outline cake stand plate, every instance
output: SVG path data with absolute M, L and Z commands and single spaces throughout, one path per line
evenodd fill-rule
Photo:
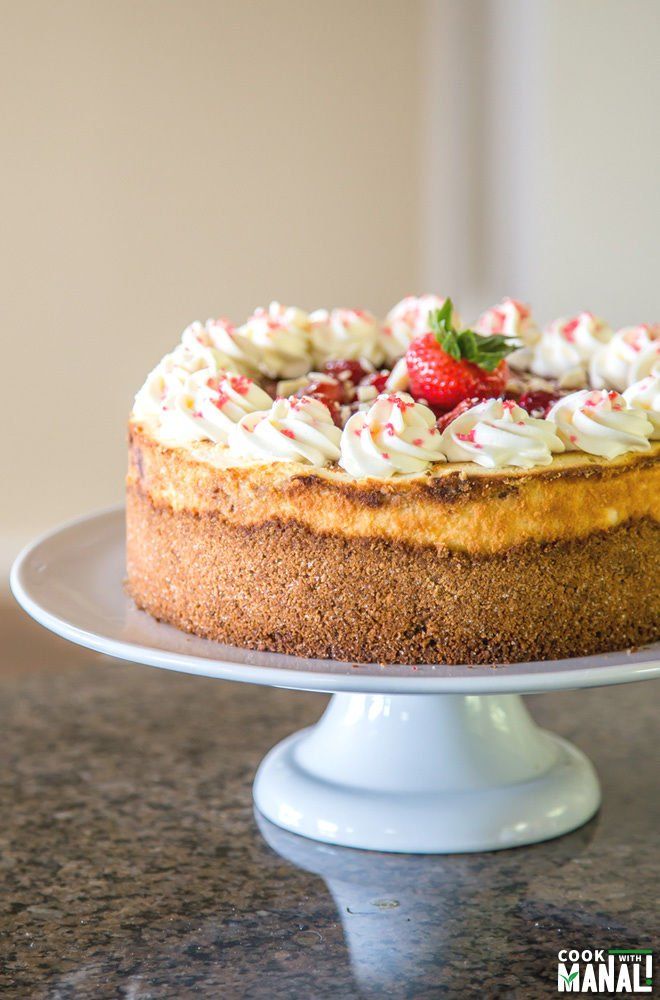
M 291 736 L 270 751 L 259 768 L 254 785 L 255 806 L 272 822 L 290 831 L 335 845 L 396 852 L 439 853 L 491 850 L 542 841 L 575 829 L 596 813 L 601 797 L 593 766 L 576 747 L 536 726 L 522 703 L 521 694 L 640 681 L 660 676 L 660 644 L 642 649 L 567 660 L 484 667 L 362 664 L 298 658 L 231 647 L 183 633 L 138 611 L 124 592 L 124 511 L 114 509 L 76 520 L 35 541 L 20 554 L 12 568 L 11 587 L 18 601 L 33 618 L 62 637 L 113 657 L 198 675 L 300 690 L 334 693 L 318 725 Z

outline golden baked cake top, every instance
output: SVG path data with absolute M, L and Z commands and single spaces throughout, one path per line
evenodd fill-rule
M 510 298 L 483 313 L 470 329 L 463 327 L 451 300 L 435 295 L 405 298 L 381 321 L 364 309 L 303 310 L 274 303 L 256 311 L 239 327 L 224 319 L 193 323 L 184 331 L 179 344 L 158 363 L 137 395 L 130 421 L 141 433 L 168 447 L 186 450 L 191 459 L 229 470 L 279 466 L 282 477 L 304 472 L 338 483 L 389 483 L 398 490 L 411 488 L 405 484 L 436 481 L 436 493 L 456 478 L 481 480 L 485 474 L 510 477 L 515 469 L 569 473 L 618 462 L 622 456 L 655 456 L 660 435 L 660 325 L 627 326 L 615 333 L 604 321 L 587 312 L 552 322 L 540 331 L 528 307 Z

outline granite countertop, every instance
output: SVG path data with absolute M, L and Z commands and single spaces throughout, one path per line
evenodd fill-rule
M 0 957 L 0 992 L 3 997 L 94 998 L 279 997 L 555 997 L 558 950 L 563 947 L 652 947 L 658 931 L 655 895 L 658 811 L 654 769 L 655 684 L 530 697 L 532 712 L 541 723 L 574 741 L 592 757 L 603 784 L 604 804 L 599 815 L 579 831 L 543 845 L 489 854 L 440 857 L 378 855 L 320 845 L 288 834 L 254 817 L 250 782 L 265 751 L 285 735 L 317 718 L 326 698 L 192 677 L 116 662 L 70 646 L 35 626 L 13 607 L 2 608 L 3 641 L 0 668 L 2 735 L 0 857 L 3 879 Z

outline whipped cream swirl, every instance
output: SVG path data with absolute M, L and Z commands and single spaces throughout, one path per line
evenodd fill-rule
M 209 440 L 226 445 L 230 430 L 245 414 L 269 407 L 272 400 L 255 382 L 243 375 L 226 372 L 216 373 L 207 368 L 181 378 L 167 380 L 161 375 L 150 376 L 143 389 L 145 405 L 138 394 L 132 415 L 138 419 L 150 418 L 156 420 L 160 437 L 177 444 L 200 440 Z M 163 391 L 158 395 L 159 379 L 163 380 Z
M 524 468 L 550 464 L 553 453 L 564 451 L 564 446 L 558 436 L 554 427 L 545 420 L 534 418 L 512 400 L 489 399 L 465 411 L 447 426 L 442 436 L 442 446 L 450 461 L 463 462 L 473 462 L 487 468 L 498 468 L 504 466 L 516 466 Z
M 546 378 L 560 378 L 579 369 L 585 374 L 589 362 L 597 350 L 611 339 L 612 332 L 605 322 L 586 311 L 572 318 L 555 320 L 543 333 L 533 349 L 529 367 L 533 373 Z
M 293 461 L 320 467 L 338 460 L 340 452 L 341 431 L 334 423 L 328 408 L 318 400 L 308 396 L 276 400 L 268 411 L 248 414 L 235 425 L 229 437 L 229 444 L 232 452 L 236 457 L 264 462 Z
M 375 316 L 366 310 L 359 309 L 335 308 L 330 311 L 323 309 L 317 310 L 311 314 L 311 334 L 314 363 L 321 366 L 331 359 L 354 360 L 364 359 L 374 366 L 381 365 L 384 355 L 380 342 L 381 338 L 381 327 Z
M 203 370 L 215 373 L 229 370 L 244 374 L 245 368 L 228 356 L 215 348 L 201 343 L 193 348 L 181 342 L 159 362 L 152 374 L 160 373 L 167 377 L 175 377 L 183 382 L 187 376 Z
M 589 367 L 590 384 L 594 388 L 613 388 L 620 392 L 632 384 L 631 375 L 641 356 L 656 340 L 660 339 L 660 327 L 653 327 L 649 325 L 640 325 L 633 327 L 626 327 L 616 332 L 610 341 L 599 348 L 591 359 Z
M 653 427 L 641 409 L 632 408 L 623 396 L 613 390 L 582 390 L 566 396 L 556 402 L 548 413 L 547 421 L 556 425 L 558 434 L 568 450 L 578 450 L 605 458 L 611 459 L 630 451 L 642 452 L 650 448 L 649 440 Z
M 630 385 L 649 375 L 653 374 L 660 375 L 660 339 L 656 339 L 647 347 L 640 352 L 635 362 L 631 365 L 630 374 Z
M 271 378 L 294 378 L 308 372 L 312 366 L 311 345 L 310 339 L 311 327 L 310 316 L 298 307 L 288 307 L 272 301 L 268 309 L 258 308 L 240 329 L 238 333 L 249 341 L 260 352 L 260 369 Z
M 217 370 L 225 369 L 253 377 L 259 373 L 260 352 L 249 340 L 236 330 L 228 319 L 208 319 L 205 325 L 196 320 L 184 330 L 181 339 L 181 347 L 191 357 L 199 360 L 199 367 L 210 368 Z
M 474 327 L 475 332 L 485 335 L 503 335 L 516 341 L 520 348 L 507 356 L 507 363 L 516 370 L 527 370 L 532 360 L 532 348 L 540 338 L 540 331 L 533 319 L 529 307 L 518 301 L 510 298 L 505 298 L 497 305 L 485 311 L 479 318 Z
M 434 415 L 428 407 L 417 403 L 406 393 L 380 394 L 367 412 L 357 412 L 347 422 L 341 438 L 341 456 L 339 463 L 348 473 L 356 478 L 373 477 L 388 478 L 396 474 L 419 474 L 428 469 L 431 463 L 445 461 Z
M 143 385 L 135 396 L 132 412 L 133 419 L 141 421 L 157 418 L 166 402 L 172 399 L 181 388 L 187 373 L 182 371 L 180 375 L 176 373 L 166 371 L 163 365 L 164 359 L 155 369 L 149 373 Z
M 217 371 L 216 364 L 217 358 L 211 353 L 207 359 L 211 367 L 205 368 L 200 356 L 193 356 L 187 348 L 180 344 L 172 352 L 164 356 L 158 364 L 148 375 L 143 385 L 135 396 L 132 414 L 136 420 L 147 420 L 151 418 L 159 418 L 163 411 L 171 407 L 187 380 L 193 372 L 205 370 L 209 376 Z
M 631 408 L 641 410 L 652 425 L 651 440 L 660 440 L 660 373 L 649 375 L 627 388 L 623 393 L 623 397 Z
M 391 363 L 405 354 L 411 341 L 429 331 L 428 317 L 430 313 L 443 307 L 445 299 L 434 294 L 427 294 L 420 296 L 407 296 L 395 305 L 387 315 L 382 332 L 382 344 L 387 361 Z M 452 316 L 453 326 L 460 327 L 460 319 L 454 309 Z

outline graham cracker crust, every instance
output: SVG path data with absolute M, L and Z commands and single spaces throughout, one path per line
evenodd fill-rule
M 637 646 L 657 640 L 660 635 L 660 527 L 652 517 L 633 519 L 585 537 L 548 542 L 529 542 L 502 552 L 476 555 L 428 545 L 413 546 L 387 538 L 354 537 L 313 531 L 292 519 L 248 525 L 231 523 L 215 511 L 177 510 L 160 500 L 156 505 L 138 482 L 131 482 L 127 494 L 127 545 L 128 589 L 139 608 L 183 630 L 232 645 L 304 656 L 367 662 L 482 664 L 572 657 Z

